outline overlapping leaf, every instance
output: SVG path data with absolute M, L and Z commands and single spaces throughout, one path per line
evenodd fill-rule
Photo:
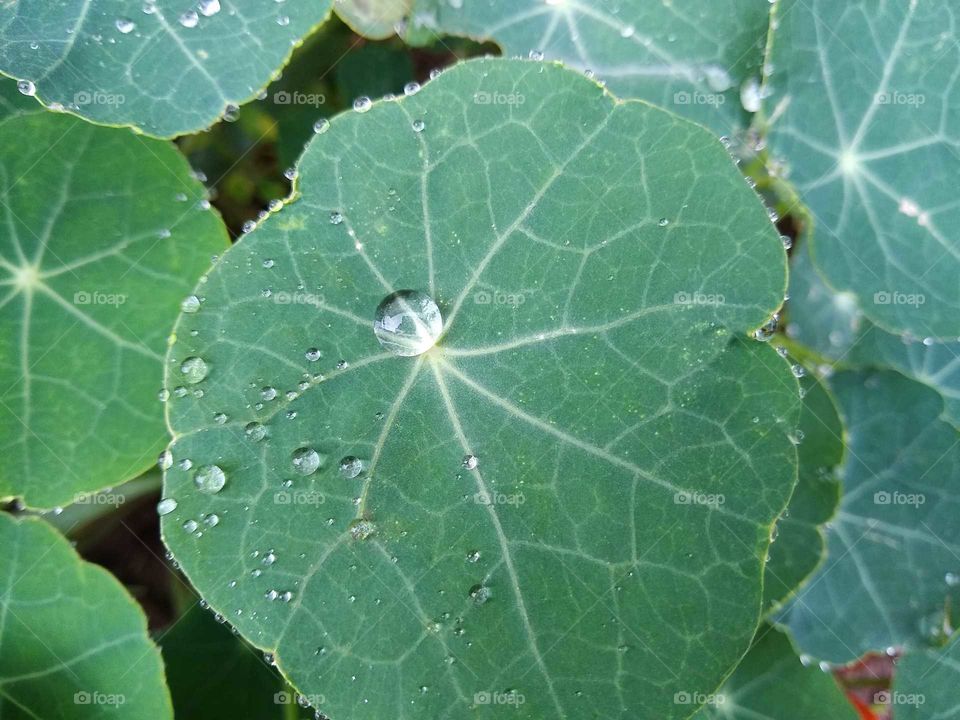
M 465 63 L 445 73 L 416 95 L 337 118 L 308 148 L 299 168 L 298 198 L 227 252 L 211 273 L 199 313 L 181 316 L 170 352 L 168 384 L 179 384 L 180 364 L 192 356 L 204 360 L 203 394 L 171 399 L 172 465 L 165 477 L 164 538 L 205 598 L 255 644 L 275 654 L 278 665 L 304 694 L 325 695 L 324 712 L 334 717 L 493 717 L 518 704 L 524 717 L 685 717 L 695 708 L 674 703 L 675 692 L 711 693 L 749 644 L 761 609 L 761 578 L 771 530 L 795 484 L 798 386 L 784 363 L 764 345 L 733 340 L 761 324 L 783 299 L 785 256 L 765 212 L 715 138 L 693 124 L 642 103 L 617 103 L 593 82 L 554 65 L 497 60 Z M 395 289 L 427 291 L 439 304 L 446 325 L 438 344 L 419 357 L 399 357 L 380 347 L 372 329 L 375 307 Z M 502 105 L 474 102 L 483 91 L 523 100 Z
M 226 625 L 218 623 L 212 615 L 195 605 L 166 632 L 160 638 L 168 682 L 177 718 L 203 718 L 207 720 L 293 720 L 297 718 L 314 718 L 314 713 L 306 709 L 296 696 L 287 689 L 282 679 L 260 654 L 230 632 Z
M 955 110 L 960 94 L 960 49 L 952 30 L 957 20 L 957 8 L 953 3 L 920 1 L 840 3 L 829 0 L 784 0 L 777 5 L 777 23 L 770 63 L 768 114 L 776 118 L 769 129 L 770 149 L 788 164 L 791 179 L 816 220 L 813 259 L 834 288 L 854 293 L 867 317 L 884 328 L 922 338 L 931 336 L 954 341 L 960 333 L 960 238 L 955 230 L 960 220 L 954 181 L 960 171 L 960 120 Z
M 675 0 L 666 4 L 639 0 L 562 0 L 555 2 L 527 0 L 505 3 L 494 0 L 466 0 L 460 4 L 445 0 L 417 0 L 412 13 L 408 31 L 412 36 L 461 35 L 498 42 L 510 56 L 542 52 L 547 59 L 558 59 L 577 69 L 592 71 L 621 97 L 646 99 L 710 126 L 719 134 L 729 134 L 746 126 L 750 118 L 740 100 L 741 88 L 758 82 L 767 35 L 770 7 L 768 0 Z
M 213 255 L 227 244 L 222 224 L 206 204 L 205 192 L 181 156 L 167 143 L 137 137 L 128 131 L 99 128 L 65 115 L 40 112 L 8 117 L 0 122 L 0 319 L 7 331 L 0 334 L 0 444 L 5 458 L 0 471 L 0 497 L 20 496 L 31 506 L 47 508 L 75 501 L 81 495 L 131 478 L 150 466 L 165 443 L 162 407 L 156 398 L 162 381 L 162 353 L 181 302 Z
M 40 519 L 18 521 L 0 512 L 0 576 L 4 592 L 0 606 L 0 716 L 14 718 L 86 718 L 121 717 L 133 720 L 163 720 L 172 718 L 171 701 L 163 679 L 163 667 L 158 650 L 149 639 L 143 612 L 115 579 L 102 568 L 82 561 L 64 538 Z
M 960 676 L 960 641 L 955 637 L 947 646 L 940 649 L 928 648 L 909 653 L 898 661 L 893 687 L 889 692 L 881 693 L 878 699 L 891 707 L 897 720 L 953 720 L 960 717 L 960 701 L 957 697 L 957 683 Z
M 805 242 L 793 256 L 791 263 L 791 300 L 789 304 L 789 324 L 787 330 L 790 337 L 842 366 L 892 368 L 935 389 L 944 398 L 946 419 L 960 429 L 960 343 L 897 336 L 882 329 L 863 317 L 856 300 L 850 293 L 834 293 L 820 277 L 810 261 Z
M 783 619 L 803 652 L 833 662 L 851 661 L 867 651 L 892 647 L 918 648 L 942 631 L 946 609 L 960 599 L 960 527 L 956 522 L 959 501 L 955 482 L 960 473 L 960 445 L 956 428 L 943 420 L 943 402 L 938 393 L 893 371 L 844 371 L 830 379 L 847 429 L 848 450 L 843 469 L 844 493 L 840 510 L 828 528 L 828 559 L 788 607 Z
M 805 666 L 798 657 L 786 636 L 765 625 L 760 630 L 749 652 L 733 674 L 719 691 L 711 696 L 706 706 L 694 718 L 698 720 L 713 718 L 720 720 L 807 720 L 811 718 L 829 718 L 833 720 L 856 720 L 857 715 L 834 679 L 815 666 Z
M 842 425 L 833 401 L 823 384 L 807 375 L 801 381 L 803 402 L 798 431 L 794 438 L 798 443 L 798 485 L 787 509 L 777 523 L 776 542 L 772 545 L 765 575 L 764 590 L 765 604 L 771 606 L 779 604 L 795 591 L 820 564 L 826 551 L 826 545 L 822 527 L 836 511 L 840 498 L 840 488 L 833 472 L 843 459 Z
M 98 123 L 133 126 L 149 134 L 166 138 L 208 127 L 230 108 L 253 98 L 277 74 L 296 44 L 328 16 L 331 0 L 278 3 L 253 0 L 179 0 L 168 2 L 129 0 L 22 0 L 0 3 L 0 73 L 34 84 L 31 90 L 44 105 L 62 107 Z

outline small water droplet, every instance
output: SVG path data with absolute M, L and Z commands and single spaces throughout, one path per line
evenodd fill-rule
M 214 527 L 218 525 L 220 521 L 219 515 L 212 513 L 205 516 L 203 520 L 204 524 L 208 527 Z
M 221 9 L 221 5 L 220 0 L 200 0 L 198 7 L 201 14 L 206 17 L 210 17 L 218 13 Z
M 18 90 L 22 95 L 29 96 L 34 96 L 36 92 L 36 87 L 34 83 L 29 80 L 18 80 L 17 85 Z
M 423 292 L 412 290 L 401 290 L 386 297 L 375 310 L 374 333 L 382 346 L 400 356 L 413 356 L 421 354 L 433 346 L 442 332 L 443 323 L 439 308 L 433 299 Z
M 463 457 L 462 462 L 462 466 L 467 469 L 472 470 L 476 469 L 478 465 L 478 459 L 475 455 L 468 454 Z
M 197 488 L 202 492 L 209 494 L 214 494 L 220 492 L 226 483 L 226 476 L 223 470 L 217 465 L 205 465 L 198 468 L 194 477 L 194 482 Z
M 198 527 L 198 523 L 194 520 L 191 519 L 184 522 L 182 526 L 184 530 L 188 532 L 188 533 L 192 533 L 196 531 Z
M 425 129 L 425 122 L 421 119 L 417 119 L 412 122 L 412 128 L 415 132 L 420 133 Z
M 199 21 L 199 16 L 197 11 L 190 9 L 179 16 L 178 20 L 181 25 L 186 28 L 192 28 L 196 27 Z
M 371 520 L 365 519 L 357 519 L 352 521 L 349 527 L 349 531 L 354 540 L 365 540 L 375 533 L 376 529 L 375 525 Z
M 361 96 L 356 99 L 353 104 L 353 109 L 356 111 L 361 113 L 366 112 L 372 107 L 372 102 L 370 98 L 366 96 Z
M 329 129 L 330 125 L 330 121 L 326 118 L 320 118 L 314 123 L 313 128 L 314 133 L 319 134 L 323 134 Z
M 206 362 L 200 357 L 195 356 L 186 358 L 181 364 L 180 370 L 184 377 L 185 381 L 191 384 L 195 384 L 201 382 L 208 374 L 209 368 Z
M 481 605 L 487 602 L 492 595 L 492 591 L 487 587 L 481 584 L 479 584 L 472 587 L 469 592 L 470 597 L 476 605 Z
M 172 453 L 168 450 L 164 450 L 159 454 L 157 463 L 159 468 L 162 470 L 166 470 L 170 468 L 173 463 L 173 457 Z
M 420 84 L 416 82 L 408 82 L 404 87 L 404 94 L 408 96 L 415 95 L 421 88 Z
M 119 18 L 115 21 L 115 25 L 118 31 L 123 34 L 127 34 L 133 31 L 136 27 L 134 22 L 128 18 Z
M 274 387 L 270 386 L 266 386 L 261 389 L 261 398 L 266 401 L 270 401 L 276 398 L 278 393 Z
M 305 356 L 307 360 L 311 362 L 315 362 L 319 360 L 322 356 L 322 352 L 318 349 L 314 347 L 309 349 L 305 352 Z
M 354 456 L 346 456 L 340 460 L 339 469 L 342 476 L 347 479 L 353 479 L 360 475 L 363 470 L 363 462 L 358 458 Z
M 474 563 L 478 562 L 481 557 L 480 551 L 476 550 L 472 550 L 467 553 L 466 558 L 467 562 Z

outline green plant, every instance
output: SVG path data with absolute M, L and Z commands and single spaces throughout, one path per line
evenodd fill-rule
M 0 5 L 0 168 L 0 420 L 0 491 L 9 511 L 0 517 L 0 713 L 37 718 L 137 717 L 380 718 L 389 716 L 569 718 L 950 717 L 954 603 L 960 596 L 958 385 L 960 243 L 952 233 L 957 155 L 955 9 L 945 0 L 642 2 L 411 0 L 257 3 L 240 0 L 20 3 Z M 149 625 L 121 586 L 94 562 L 108 567 L 145 608 Z

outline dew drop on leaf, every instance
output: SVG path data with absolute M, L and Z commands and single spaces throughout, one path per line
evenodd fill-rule
M 479 462 L 477 457 L 473 455 L 465 455 L 462 461 L 462 465 L 464 468 L 472 470 L 477 468 Z
M 181 308 L 182 312 L 191 314 L 197 312 L 200 308 L 201 301 L 197 295 L 190 295 L 181 302 Z
M 221 5 L 220 0 L 200 0 L 199 5 L 198 5 L 200 14 L 206 17 L 212 16 L 218 13 L 221 9 Z
M 489 588 L 481 584 L 471 587 L 469 594 L 474 603 L 478 605 L 481 605 L 485 603 L 490 599 L 492 592 Z
M 176 500 L 172 498 L 164 498 L 157 505 L 157 511 L 158 515 L 163 516 L 171 513 L 177 508 L 178 504 Z
M 375 533 L 376 527 L 372 521 L 368 519 L 357 519 L 352 522 L 349 527 L 349 531 L 354 540 L 365 540 Z
M 339 469 L 341 474 L 344 478 L 351 479 L 355 478 L 360 475 L 363 469 L 363 464 L 361 460 L 354 456 L 347 456 L 342 458 L 339 464 Z
M 200 357 L 193 356 L 186 359 L 181 363 L 180 370 L 183 375 L 187 383 L 194 384 L 201 382 L 208 375 L 209 369 L 207 363 Z
M 216 465 L 204 465 L 197 469 L 194 478 L 194 483 L 201 492 L 212 494 L 220 492 L 226 483 L 226 476 L 222 469 Z
M 34 83 L 29 80 L 19 80 L 17 84 L 18 91 L 22 94 L 26 96 L 34 96 L 36 92 L 36 88 Z
M 179 16 L 178 21 L 183 27 L 190 28 L 196 27 L 199 21 L 199 14 L 194 10 L 188 10 Z
M 306 447 L 301 447 L 294 451 L 291 456 L 291 461 L 294 468 L 301 475 L 309 475 L 315 473 L 320 466 L 322 458 L 318 452 L 312 448 Z
M 258 422 L 254 421 L 247 424 L 244 429 L 246 437 L 256 442 L 261 440 L 267 435 L 266 427 Z
M 443 329 L 443 321 L 437 304 L 430 296 L 422 292 L 413 290 L 401 290 L 386 297 L 375 310 L 374 332 L 378 340 L 384 348 L 400 356 L 415 356 L 423 353 L 435 344 Z

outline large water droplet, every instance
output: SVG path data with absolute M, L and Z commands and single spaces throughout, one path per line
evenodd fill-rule
M 266 427 L 258 422 L 254 421 L 249 423 L 245 426 L 245 433 L 248 438 L 256 442 L 261 440 L 266 436 L 267 432 Z
M 434 345 L 442 331 L 443 323 L 439 308 L 434 300 L 428 295 L 422 292 L 413 290 L 401 290 L 386 297 L 375 310 L 374 332 L 381 345 L 398 355 L 405 356 L 413 356 L 420 355 Z
M 194 482 L 198 489 L 204 493 L 213 494 L 218 493 L 224 486 L 226 482 L 226 476 L 222 469 L 216 465 L 205 465 L 197 469 L 194 478 Z
M 201 14 L 206 17 L 213 16 L 221 10 L 221 5 L 220 0 L 200 0 L 198 8 Z
M 320 467 L 321 461 L 321 456 L 314 448 L 302 447 L 292 452 L 291 459 L 294 468 L 297 472 L 303 475 L 309 475 L 314 473 Z
M 157 511 L 160 516 L 169 514 L 177 508 L 178 504 L 176 500 L 172 498 L 164 498 L 157 505 Z
M 199 383 L 207 376 L 209 369 L 207 363 L 200 357 L 193 356 L 188 358 L 183 361 L 180 367 L 181 372 L 188 383 L 193 384 Z

